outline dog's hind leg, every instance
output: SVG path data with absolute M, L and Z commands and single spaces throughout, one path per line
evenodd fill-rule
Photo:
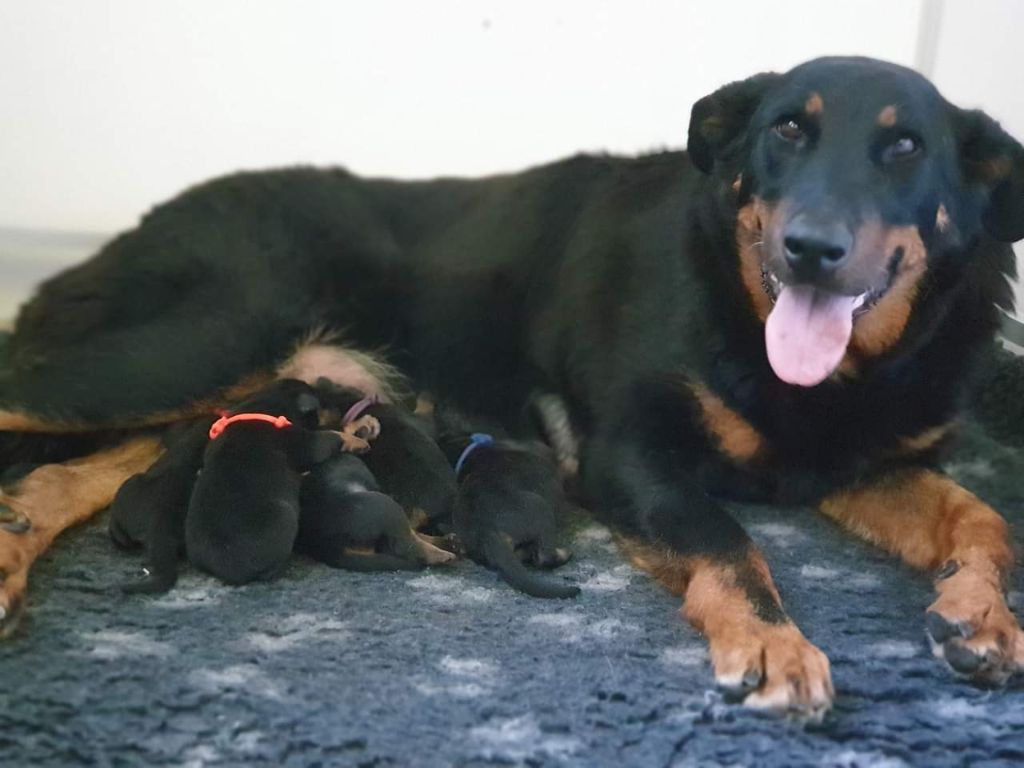
M 120 485 L 134 474 L 145 471 L 158 457 L 162 449 L 156 436 L 139 436 L 88 456 L 60 464 L 47 464 L 26 475 L 12 490 L 0 496 L 0 510 L 16 519 L 17 526 L 0 527 L 0 636 L 8 635 L 15 628 L 23 608 L 30 566 L 49 546 L 58 534 L 70 526 L 84 521 L 111 503 Z
M 864 486 L 835 494 L 823 500 L 820 511 L 851 531 L 901 557 L 910 566 L 936 571 L 935 588 L 938 596 L 926 612 L 926 627 L 936 656 L 945 660 L 955 671 L 980 683 L 999 686 L 1016 671 L 1024 671 L 1024 632 L 1005 601 L 1005 582 L 1014 563 L 1008 526 L 1000 515 L 950 478 L 931 470 L 919 469 L 896 473 Z

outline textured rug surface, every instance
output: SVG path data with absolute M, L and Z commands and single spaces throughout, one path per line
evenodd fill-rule
M 931 657 L 923 632 L 923 611 L 931 600 L 930 579 L 844 534 L 811 511 L 750 507 L 736 511 L 768 556 L 791 616 L 831 658 L 838 697 L 834 712 L 821 725 L 804 726 L 726 706 L 714 691 L 704 642 L 677 617 L 678 601 L 623 561 L 605 529 L 581 516 L 565 534 L 577 557 L 557 574 L 582 586 L 582 596 L 573 601 L 541 601 L 515 593 L 489 572 L 470 563 L 411 574 L 354 574 L 296 559 L 284 577 L 276 582 L 233 589 L 188 571 L 174 591 L 160 598 L 123 596 L 113 585 L 136 573 L 140 562 L 116 550 L 107 537 L 105 516 L 63 537 L 33 572 L 29 615 L 19 635 L 0 645 L 0 765 L 473 766 L 671 766 L 760 765 L 874 766 L 1020 765 L 1024 758 L 1024 682 L 991 693 L 960 682 Z M 973 427 L 948 469 L 1012 520 L 1018 545 L 1024 544 L 1024 451 L 997 443 Z M 1024 614 L 1024 579 L 1018 574 L 1011 597 L 1018 616 Z

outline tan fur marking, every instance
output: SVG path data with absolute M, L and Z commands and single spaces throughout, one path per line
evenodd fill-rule
M 754 310 L 762 322 L 766 320 L 772 309 L 772 303 L 763 286 L 762 266 L 764 245 L 763 241 L 765 229 L 770 219 L 778 213 L 777 209 L 771 208 L 758 198 L 754 198 L 752 201 L 738 210 L 736 235 L 740 264 L 741 278 L 750 297 Z
M 162 447 L 157 437 L 136 437 L 117 446 L 62 464 L 45 465 L 28 474 L 17 486 L 15 496 L 0 495 L 0 502 L 8 506 L 20 517 L 28 520 L 32 526 L 25 533 L 17 534 L 0 531 L 0 571 L 5 577 L 0 582 L 0 606 L 9 618 L 17 613 L 23 601 L 30 566 L 50 545 L 59 533 L 71 526 L 84 521 L 110 504 L 122 483 L 133 475 L 146 470 L 161 455 Z M 14 622 L 0 626 L 0 635 L 12 630 Z
M 805 103 L 804 110 L 807 115 L 820 115 L 823 111 L 823 100 L 820 94 L 816 92 L 812 92 Z
M 862 358 L 874 357 L 883 353 L 898 342 L 911 315 L 920 280 L 927 268 L 925 247 L 916 227 L 882 227 L 877 221 L 863 226 L 858 234 L 858 248 L 868 248 L 889 257 L 902 247 L 903 255 L 898 272 L 894 277 L 886 293 L 876 305 L 856 320 L 847 353 Z
M 737 176 L 733 183 L 732 182 L 731 188 L 733 191 L 738 193 L 741 189 L 743 176 L 741 172 Z
M 766 442 L 763 436 L 738 413 L 729 407 L 715 394 L 701 385 L 692 385 L 691 389 L 701 408 L 705 426 L 709 432 L 715 436 L 722 451 L 739 463 L 749 462 L 765 450 Z
M 884 127 L 891 127 L 896 124 L 898 114 L 896 105 L 889 105 L 882 109 L 878 115 L 876 121 L 879 126 Z
M 995 511 L 946 476 L 927 470 L 911 470 L 891 477 L 884 482 L 838 493 L 825 499 L 820 506 L 822 512 L 842 525 L 900 557 L 910 565 L 923 569 L 934 569 L 950 559 L 977 564 L 1004 574 L 1013 563 L 1006 523 Z
M 937 230 L 941 233 L 944 233 L 948 231 L 950 224 L 950 219 L 947 210 L 943 204 L 940 204 L 937 210 L 935 225 Z
M 900 443 L 901 451 L 905 453 L 920 453 L 931 449 L 935 447 L 945 439 L 953 428 L 953 424 L 947 424 L 928 429 L 919 434 L 914 436 L 901 438 Z

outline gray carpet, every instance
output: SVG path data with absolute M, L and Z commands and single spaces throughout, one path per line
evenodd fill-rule
M 233 589 L 188 572 L 174 591 L 160 598 L 124 596 L 111 586 L 134 573 L 140 563 L 116 550 L 106 536 L 105 517 L 67 534 L 33 572 L 29 615 L 19 635 L 0 646 L 0 766 L 100 765 L 375 766 L 666 766 L 763 765 L 874 766 L 1019 765 L 1024 759 L 1024 682 L 990 693 L 958 681 L 931 657 L 922 630 L 923 609 L 931 602 L 930 580 L 847 536 L 810 511 L 740 508 L 737 512 L 766 552 L 793 618 L 831 658 L 838 697 L 835 709 L 822 725 L 806 726 L 728 707 L 714 691 L 703 642 L 677 616 L 678 601 L 622 561 L 604 529 L 581 516 L 567 533 L 577 559 L 558 573 L 584 589 L 576 601 L 542 601 L 519 595 L 470 562 L 413 574 L 362 574 L 334 571 L 298 558 L 281 581 Z M 1024 454 L 972 430 L 949 470 L 1012 519 L 1018 544 L 1024 544 Z M 1011 597 L 1018 615 L 1024 613 L 1024 578 L 1018 574 Z

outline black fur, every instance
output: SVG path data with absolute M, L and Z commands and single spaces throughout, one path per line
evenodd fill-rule
M 378 419 L 381 433 L 372 441 L 370 450 L 361 457 L 384 493 L 396 500 L 412 519 L 424 513 L 430 529 L 446 531 L 450 529 L 453 503 L 456 491 L 454 474 L 444 455 L 431 437 L 426 434 L 415 417 L 400 405 L 381 402 L 368 406 L 363 413 Z M 320 379 L 316 384 L 317 393 L 325 407 L 338 419 L 364 397 L 364 393 L 351 388 L 341 387 L 326 379 Z
M 234 408 L 231 413 L 258 413 L 287 417 L 293 425 L 282 429 L 260 421 L 232 423 L 218 438 L 210 440 L 204 452 L 203 466 L 191 497 L 185 523 L 186 552 L 191 563 L 233 585 L 276 576 L 285 565 L 295 543 L 299 525 L 300 472 L 306 471 L 340 451 L 341 439 L 337 433 L 310 429 L 317 424 L 319 403 L 309 385 L 295 380 L 282 380 Z
M 301 512 L 295 549 L 333 567 L 364 571 L 395 570 L 411 570 L 422 568 L 426 563 L 403 509 L 395 500 L 380 492 L 380 486 L 362 461 L 354 456 L 343 454 L 332 458 L 317 466 L 303 478 L 300 495 Z M 367 547 L 375 549 L 373 554 L 346 552 L 346 547 Z
M 466 456 L 459 468 L 458 487 L 454 518 L 454 532 L 467 553 L 473 560 L 493 568 L 513 587 L 531 596 L 543 598 L 570 598 L 579 594 L 579 587 L 555 583 L 527 569 L 522 561 L 549 568 L 565 564 L 570 554 L 556 547 L 558 519 L 566 503 L 553 455 L 545 446 L 537 443 L 523 443 L 501 440 L 475 446 Z M 441 436 L 445 451 L 455 467 L 472 441 L 469 436 Z
M 184 552 L 186 515 L 198 472 L 202 465 L 212 419 L 204 418 L 170 431 L 164 440 L 166 451 L 148 471 L 132 477 L 122 485 L 111 506 L 109 529 L 112 539 L 120 546 L 130 548 L 141 545 L 146 549 L 147 578 L 123 585 L 124 591 L 131 593 L 147 593 L 164 592 L 173 587 L 177 580 L 177 560 Z

